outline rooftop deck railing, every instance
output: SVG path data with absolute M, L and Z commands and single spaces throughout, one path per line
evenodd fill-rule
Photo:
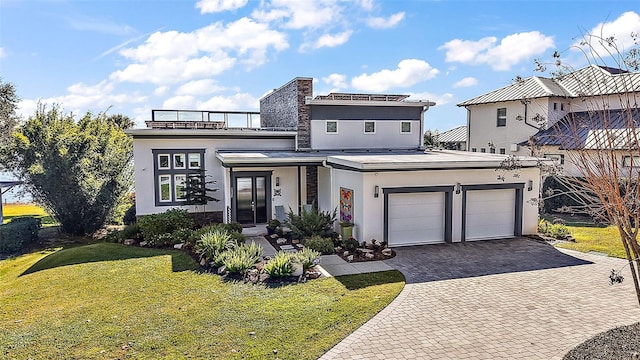
M 224 111 L 209 111 L 187 110 L 152 110 L 151 121 L 146 121 L 147 126 L 153 128 L 194 129 L 228 129 L 232 128 L 247 129 L 258 129 L 261 127 L 260 122 L 260 112 Z

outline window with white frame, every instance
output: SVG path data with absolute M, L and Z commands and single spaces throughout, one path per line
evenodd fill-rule
M 506 125 L 507 113 L 507 109 L 505 108 L 498 108 L 497 111 L 497 127 L 505 127 Z
M 401 124 L 401 133 L 406 134 L 408 134 L 412 132 L 411 122 L 409 121 L 402 121 Z
M 338 122 L 336 121 L 330 120 L 332 121 L 326 121 L 325 126 L 325 132 L 328 134 L 337 134 L 338 132 Z
M 376 131 L 375 126 L 375 122 L 373 121 L 365 121 L 364 124 L 364 133 L 367 134 L 375 134 Z
M 623 166 L 625 167 L 629 167 L 640 168 L 640 156 L 624 156 L 623 159 Z
M 557 163 L 561 165 L 565 164 L 564 163 L 564 154 L 544 154 L 543 157 L 545 158 L 554 160 Z
M 152 149 L 154 161 L 154 185 L 156 200 L 156 206 L 166 206 L 183 204 L 187 199 L 187 180 L 194 176 L 204 176 L 204 149 Z

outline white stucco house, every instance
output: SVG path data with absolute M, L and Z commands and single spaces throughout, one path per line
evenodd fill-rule
M 457 105 L 467 109 L 467 127 L 468 137 L 467 150 L 471 152 L 523 155 L 535 155 L 555 159 L 561 165 L 566 175 L 581 175 L 580 165 L 572 163 L 570 151 L 585 147 L 596 151 L 606 143 L 586 140 L 598 138 L 604 129 L 621 129 L 628 126 L 628 120 L 640 122 L 637 110 L 625 118 L 623 110 L 637 109 L 640 98 L 640 73 L 602 66 L 591 65 L 552 79 L 535 76 L 517 81 L 507 86 L 462 102 Z M 622 149 L 619 154 L 621 164 L 629 164 L 633 161 L 639 162 Z
M 264 223 L 290 209 L 296 212 L 309 203 L 324 211 L 338 209 L 339 219 L 355 223 L 354 235 L 359 241 L 385 240 L 392 246 L 465 241 L 511 237 L 537 232 L 538 206 L 527 200 L 538 197 L 540 174 L 535 158 L 521 158 L 523 167 L 516 176 L 508 176 L 499 181 L 497 169 L 506 155 L 445 150 L 425 151 L 422 145 L 424 115 L 434 103 L 427 101 L 409 101 L 405 95 L 335 93 L 313 97 L 312 78 L 298 77 L 260 99 L 260 113 L 154 110 L 146 128 L 129 130 L 134 146 L 137 215 L 162 212 L 174 207 L 196 210 L 194 206 L 184 205 L 184 181 L 189 174 L 203 173 L 215 180 L 218 191 L 213 195 L 221 200 L 199 207 L 217 220 L 227 222 L 236 221 L 248 226 Z M 242 117 L 242 128 L 231 123 Z

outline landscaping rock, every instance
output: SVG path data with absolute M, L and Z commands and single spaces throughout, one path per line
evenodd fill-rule
M 147 241 L 143 241 L 139 243 L 139 246 L 144 247 L 148 245 L 148 242 Z
M 270 239 L 278 239 L 279 237 L 279 235 L 277 234 L 273 234 L 269 236 L 272 238 Z
M 348 251 L 344 251 L 343 256 L 344 257 L 346 257 L 350 255 L 350 252 Z
M 219 268 L 218 267 L 217 274 L 221 275 L 225 273 L 226 273 L 226 265 L 225 267 L 224 265 Z
M 205 265 L 206 267 L 207 263 L 206 258 L 202 258 L 200 261 L 200 266 L 204 267 Z
M 392 254 L 392 250 L 388 248 L 386 248 L 381 251 L 381 253 L 385 256 L 391 256 Z
M 287 243 L 287 240 L 284 238 L 278 238 L 276 241 L 277 245 L 283 245 Z
M 125 245 L 129 245 L 127 246 L 133 245 L 135 244 L 135 240 L 133 239 L 125 239 L 123 243 Z
M 320 277 L 321 275 L 322 274 L 318 271 L 307 271 L 307 275 L 306 273 L 308 279 L 316 279 Z
M 265 273 L 261 273 L 259 276 L 259 282 L 264 282 L 268 280 L 270 276 L 269 275 Z
M 293 239 L 292 242 L 292 244 L 298 244 L 301 242 L 297 239 Z
M 248 282 L 255 284 L 259 281 L 260 274 L 258 270 L 256 269 L 252 269 L 247 271 L 245 279 Z
M 348 257 L 347 255 L 347 261 L 351 262 L 353 261 L 354 257 L 353 255 L 349 255 Z
M 374 254 L 372 253 L 365 253 L 365 257 L 368 259 L 372 259 L 374 258 Z
M 358 248 L 358 252 L 359 251 L 366 254 L 373 254 L 373 250 L 365 248 Z
M 183 243 L 179 243 L 181 244 L 176 244 L 174 245 L 174 249 L 181 250 L 185 244 Z
M 299 276 L 303 274 L 303 267 L 301 263 L 295 263 L 295 262 L 291 265 L 293 265 L 293 271 L 292 276 Z

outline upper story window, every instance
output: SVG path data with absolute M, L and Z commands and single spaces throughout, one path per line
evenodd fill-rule
M 154 157 L 154 184 L 155 200 L 156 206 L 180 205 L 187 201 L 187 180 L 193 176 L 204 176 L 204 149 L 172 149 L 170 150 L 152 150 Z
M 471 148 L 471 152 L 477 152 L 477 149 L 475 148 Z
M 412 122 L 406 121 L 402 121 L 401 124 L 401 133 L 403 133 L 407 134 L 412 132 L 411 123 Z
M 481 153 L 485 153 L 486 151 L 486 149 L 485 148 L 481 148 L 480 151 Z
M 364 133 L 367 134 L 375 134 L 375 122 L 373 121 L 365 121 L 364 124 Z
M 506 154 L 506 149 L 504 148 L 500 148 L 500 149 L 499 153 L 502 154 Z
M 505 108 L 498 108 L 497 111 L 497 127 L 505 127 L 506 125 L 507 113 L 507 109 Z
M 623 166 L 625 167 L 629 167 L 640 168 L 640 156 L 624 156 L 623 159 Z
M 492 146 L 489 150 L 491 151 L 489 152 L 495 154 L 496 152 L 495 148 L 493 147 Z
M 562 165 L 563 163 L 564 165 L 564 155 L 562 154 L 544 154 L 543 158 L 551 159 Z
M 328 134 L 337 134 L 338 132 L 338 122 L 336 121 L 326 121 L 325 126 L 325 132 Z

